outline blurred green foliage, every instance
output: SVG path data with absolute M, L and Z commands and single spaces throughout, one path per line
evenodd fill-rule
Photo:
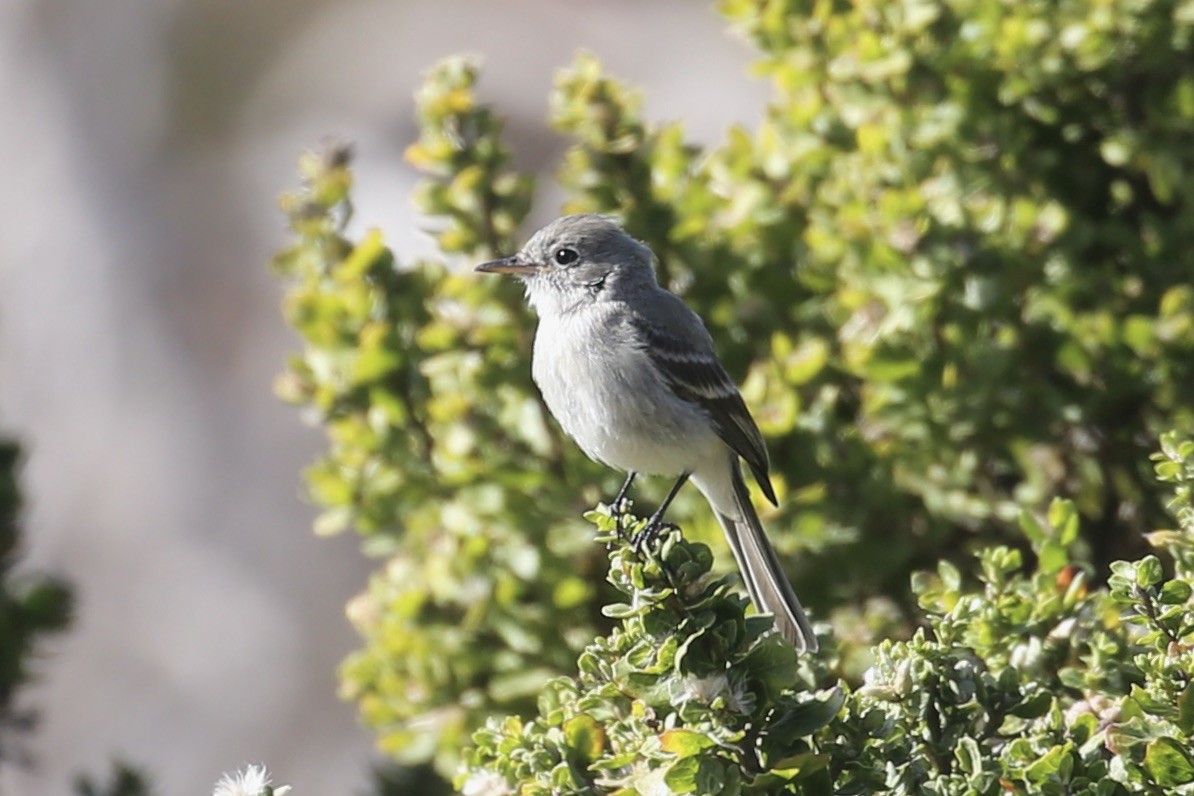
M 26 740 L 37 724 L 40 715 L 21 698 L 26 688 L 37 679 L 39 664 L 45 660 L 45 644 L 48 637 L 66 631 L 73 620 L 74 593 L 70 586 L 58 577 L 18 570 L 23 540 L 20 516 L 23 505 L 19 476 L 23 456 L 19 444 L 10 439 L 0 439 L 0 763 L 26 767 L 35 766 L 36 762 L 26 746 Z M 151 792 L 145 775 L 123 762 L 114 762 L 107 783 L 99 783 L 87 776 L 80 776 L 74 784 L 73 792 L 83 796 L 148 796 Z
M 105 782 L 89 776 L 80 776 L 75 783 L 74 793 L 78 796 L 151 796 L 154 792 L 150 785 L 148 776 L 141 770 L 123 761 L 114 760 Z M 251 796 L 270 796 L 267 794 L 254 794 Z
M 36 675 L 37 652 L 47 636 L 63 631 L 71 623 L 72 595 L 70 589 L 56 577 L 14 571 L 20 557 L 21 531 L 19 521 L 21 494 L 17 480 L 21 455 L 19 446 L 11 440 L 0 440 L 0 762 L 29 762 L 20 735 L 33 729 L 38 713 L 18 700 L 20 689 L 30 683 Z
M 1139 557 L 1146 533 L 1168 522 L 1146 458 L 1162 430 L 1194 427 L 1194 58 L 1194 3 L 1141 0 L 1035 2 L 722 0 L 722 13 L 760 52 L 756 70 L 775 90 L 753 129 L 732 128 L 719 146 L 703 149 L 686 140 L 682 124 L 647 122 L 640 97 L 584 56 L 559 76 L 552 103 L 552 124 L 570 143 L 557 175 L 571 197 L 565 210 L 614 212 L 658 254 L 660 278 L 704 317 L 769 442 L 781 506 L 763 517 L 813 613 L 831 616 L 843 644 L 836 671 L 855 679 L 873 662 L 868 646 L 919 610 L 906 588 L 909 572 L 936 566 L 968 567 L 969 549 L 1000 542 L 1037 555 L 1030 575 L 1015 575 L 1014 550 L 983 555 L 985 588 L 1037 595 L 1062 561 L 1099 580 L 1114 560 Z M 377 232 L 347 238 L 351 174 L 342 148 L 302 160 L 303 189 L 284 200 L 295 241 L 275 262 L 288 284 L 285 313 L 305 341 L 277 388 L 327 429 L 329 452 L 307 472 L 321 533 L 356 527 L 368 551 L 387 560 L 349 612 L 366 643 L 343 667 L 341 682 L 387 750 L 405 762 L 434 759 L 441 773 L 453 772 L 467 735 L 492 715 L 532 715 L 539 692 L 610 622 L 598 609 L 611 595 L 598 576 L 604 565 L 577 515 L 615 490 L 620 476 L 592 464 L 558 434 L 528 377 L 532 319 L 515 285 L 475 278 L 461 265 L 514 250 L 531 201 L 532 180 L 511 168 L 498 115 L 475 97 L 476 66 L 453 59 L 432 70 L 419 96 L 420 137 L 407 156 L 427 176 L 416 197 L 451 262 L 396 263 Z M 689 489 L 673 508 L 687 535 L 725 552 L 713 518 Z M 898 669 L 902 654 L 937 668 L 961 664 L 923 632 L 878 654 Z M 900 745 L 869 730 L 844 742 L 879 754 Z M 1066 505 L 1065 541 L 1048 521 L 1053 505 Z M 944 632 L 955 619 L 939 605 L 935 620 Z

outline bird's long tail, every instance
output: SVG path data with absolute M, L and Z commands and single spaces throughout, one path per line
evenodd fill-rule
M 811 624 L 781 567 L 777 554 L 767 538 L 751 501 L 739 464 L 734 462 L 732 475 L 735 500 L 741 520 L 736 520 L 717 511 L 717 517 L 725 531 L 749 595 L 757 610 L 773 615 L 776 628 L 782 637 L 794 645 L 798 651 L 817 652 L 818 643 Z

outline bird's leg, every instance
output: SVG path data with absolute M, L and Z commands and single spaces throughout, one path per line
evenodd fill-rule
M 636 551 L 641 551 L 643 547 L 653 541 L 664 530 L 668 528 L 675 528 L 676 526 L 663 522 L 663 517 L 668 507 L 691 475 L 684 472 L 677 480 L 662 503 L 652 515 L 642 530 L 637 533 L 631 541 Z
M 623 503 L 631 486 L 637 475 L 636 472 L 630 471 L 626 479 L 619 491 L 610 505 L 612 514 L 619 518 L 625 513 L 626 509 Z
M 624 527 L 629 507 L 626 497 L 633 482 L 638 474 L 630 470 L 625 481 L 615 497 L 609 505 L 609 511 L 615 522 L 616 531 L 619 538 L 624 538 Z M 612 542 L 606 548 L 612 547 Z

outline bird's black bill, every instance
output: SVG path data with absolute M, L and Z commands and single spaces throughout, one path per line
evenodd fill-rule
M 530 273 L 538 268 L 533 264 L 522 261 L 516 255 L 502 259 L 486 262 L 476 266 L 474 270 L 478 272 L 488 273 L 511 274 L 516 275 Z

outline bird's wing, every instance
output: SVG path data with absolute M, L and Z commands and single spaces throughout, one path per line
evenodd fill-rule
M 636 337 L 675 395 L 683 400 L 699 405 L 707 412 L 719 437 L 748 463 L 766 497 L 775 505 L 777 501 L 768 476 L 769 458 L 763 439 L 736 386 L 717 359 L 707 334 L 701 324 L 698 335 L 691 329 L 683 330 L 691 333 L 684 336 L 671 332 L 639 314 L 633 321 Z M 700 320 L 693 315 L 692 322 L 700 326 Z

